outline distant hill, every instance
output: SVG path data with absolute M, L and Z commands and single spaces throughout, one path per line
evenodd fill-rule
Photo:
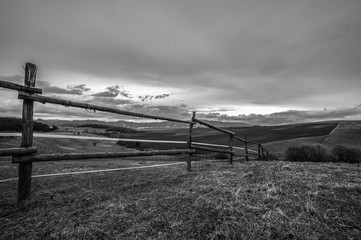
M 314 146 L 319 146 L 323 147 L 326 151 L 330 153 L 335 146 L 342 146 L 360 151 L 361 151 L 361 121 L 341 121 L 339 122 L 335 122 L 335 126 L 332 130 L 327 133 L 323 130 L 327 130 L 327 124 L 331 124 L 333 122 L 324 122 L 324 127 L 320 124 L 318 128 L 317 125 L 313 126 L 314 130 L 314 133 L 318 133 L 318 135 L 314 134 L 310 134 L 312 128 L 307 128 L 310 129 L 306 131 L 302 130 L 302 133 L 305 133 L 309 136 L 302 136 L 297 138 L 293 138 L 287 139 L 280 138 L 274 141 L 270 141 L 264 145 L 271 153 L 277 156 L 285 157 L 285 152 L 288 147 L 299 147 L 303 145 Z
M 130 128 L 137 129 L 158 129 L 181 128 L 187 128 L 190 126 L 187 124 L 172 122 L 165 121 L 159 122 L 138 122 L 122 121 L 122 120 L 114 122 L 110 122 L 94 120 L 49 120 L 37 119 L 38 122 L 60 126 L 70 126 L 75 127 L 80 125 L 91 124 L 95 124 L 113 126 Z M 235 122 L 226 122 L 210 121 L 206 121 L 219 127 L 227 128 L 232 127 L 251 127 L 251 125 L 243 123 Z
M 123 133 L 137 133 L 138 131 L 134 129 L 125 127 L 114 126 L 110 125 L 100 124 L 82 124 L 75 127 L 84 127 L 95 128 L 106 129 L 106 131 L 109 131 Z
M 347 121 L 349 122 L 340 122 L 336 128 L 328 135 L 323 139 L 323 142 L 327 144 L 338 145 L 347 146 L 345 147 L 360 149 L 361 151 L 361 122 L 351 122 Z
M 6 117 L 4 118 L 0 118 L 0 131 L 8 131 L 21 132 L 22 130 L 22 120 L 18 118 L 14 118 Z M 40 122 L 34 121 L 34 131 L 48 132 L 51 131 L 56 130 L 57 128 L 55 125 L 51 124 L 45 124 Z

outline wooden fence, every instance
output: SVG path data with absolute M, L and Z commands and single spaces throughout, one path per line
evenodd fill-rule
M 269 154 L 260 143 L 253 141 L 238 136 L 232 131 L 217 127 L 206 122 L 196 118 L 195 111 L 190 121 L 182 120 L 171 118 L 131 112 L 113 108 L 72 101 L 57 98 L 42 96 L 42 89 L 36 88 L 36 80 L 37 66 L 31 63 L 26 63 L 25 70 L 25 85 L 21 85 L 5 81 L 0 80 L 0 87 L 19 91 L 18 98 L 23 100 L 22 121 L 22 134 L 21 143 L 19 148 L 12 148 L 0 149 L 0 156 L 13 156 L 12 163 L 19 163 L 18 201 L 20 202 L 28 198 L 31 192 L 31 179 L 33 162 L 69 160 L 103 158 L 112 158 L 146 156 L 161 155 L 171 155 L 188 154 L 187 166 L 187 170 L 191 170 L 192 155 L 199 151 L 206 151 L 229 154 L 229 161 L 232 165 L 234 155 L 239 155 L 244 156 L 248 161 L 250 155 L 257 155 L 258 159 L 269 160 L 271 159 Z M 66 153 L 44 154 L 37 154 L 37 148 L 33 146 L 33 108 L 34 102 L 47 103 L 86 109 L 130 116 L 183 123 L 189 124 L 189 137 L 187 143 L 188 149 L 177 149 L 144 151 L 132 152 L 105 152 L 83 153 Z M 193 128 L 196 123 L 224 133 L 229 135 L 229 145 L 221 145 L 205 143 L 201 143 L 193 141 Z M 232 146 L 234 140 L 240 141 L 244 144 L 244 148 Z M 257 146 L 256 150 L 249 149 L 249 143 Z M 245 152 L 242 154 L 237 154 L 234 150 L 240 150 Z

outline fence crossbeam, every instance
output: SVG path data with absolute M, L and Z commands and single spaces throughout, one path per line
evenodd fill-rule
M 0 156 L 15 156 L 26 155 L 38 152 L 36 147 L 19 147 L 17 148 L 6 148 L 0 149 Z
M 18 97 L 19 99 L 36 101 L 45 104 L 45 103 L 49 103 L 58 105 L 62 105 L 67 107 L 69 106 L 78 108 L 82 108 L 91 110 L 98 111 L 113 113 L 117 114 L 137 117 L 154 119 L 158 120 L 162 120 L 190 124 L 191 122 L 189 121 L 176 119 L 165 117 L 151 115 L 131 112 L 114 108 L 107 107 L 84 103 L 72 101 L 56 98 L 44 96 L 27 94 L 28 93 L 23 92 L 19 92 Z
M 217 130 L 230 135 L 235 135 L 235 133 L 231 131 L 221 128 L 217 127 L 213 125 L 203 121 L 196 118 L 193 119 L 193 120 L 198 123 L 206 126 L 215 130 Z
M 220 153 L 235 154 L 235 152 L 234 151 L 226 150 L 212 148 L 204 147 L 193 145 L 191 146 L 192 148 L 193 149 L 205 151 L 217 152 Z
M 6 81 L 0 80 L 0 87 L 9 89 L 14 90 L 21 91 L 25 92 L 32 93 L 42 94 L 42 89 L 28 86 L 21 85 Z
M 98 158 L 105 158 L 128 157 L 139 157 L 143 156 L 166 155 L 177 155 L 193 153 L 195 152 L 195 150 L 189 149 L 181 149 L 177 150 L 158 150 L 148 151 L 126 152 L 105 152 L 83 153 L 70 153 L 48 154 L 38 154 L 29 156 L 17 157 L 13 157 L 13 163 L 36 162 L 52 161 L 69 160 L 91 159 Z

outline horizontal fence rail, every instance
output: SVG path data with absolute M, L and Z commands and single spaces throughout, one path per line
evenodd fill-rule
M 9 89 L 14 90 L 21 91 L 25 92 L 32 93 L 42 94 L 42 89 L 21 85 L 6 81 L 0 80 L 0 87 Z
M 202 125 L 206 126 L 215 130 L 220 131 L 227 134 L 234 135 L 235 135 L 235 133 L 231 131 L 221 128 L 217 127 L 213 125 L 198 119 L 194 118 L 193 117 L 193 121 Z
M 229 150 L 218 149 L 206 147 L 197 146 L 195 145 L 191 145 L 191 148 L 194 149 L 198 150 L 207 151 L 222 153 L 234 154 L 234 152 Z
M 49 154 L 42 154 L 20 157 L 13 157 L 13 163 L 32 162 L 57 161 L 64 160 L 77 160 L 84 159 L 105 158 L 128 157 L 154 156 L 155 155 L 179 155 L 184 154 L 195 153 L 195 150 L 185 149 L 178 150 L 159 150 L 149 151 L 127 152 L 105 152 L 83 153 L 71 153 Z
M 28 94 L 23 92 L 19 92 L 18 97 L 19 99 L 36 101 L 45 104 L 45 103 L 49 103 L 58 105 L 62 105 L 67 107 L 71 106 L 72 107 L 81 108 L 89 110 L 99 111 L 113 113 L 122 115 L 153 119 L 158 120 L 163 120 L 182 123 L 188 123 L 189 125 L 190 121 L 182 120 L 171 118 L 158 116 L 139 113 L 136 113 L 108 107 L 95 105 L 91 104 L 72 101 L 56 98 L 37 95 Z
M 8 148 L 0 149 L 0 156 L 14 156 L 27 155 L 32 154 L 37 152 L 37 148 L 35 147 L 21 147 L 17 148 Z
M 0 156 L 12 156 L 13 162 L 19 164 L 18 199 L 19 203 L 29 198 L 31 190 L 32 162 L 92 159 L 95 158 L 112 158 L 139 157 L 161 155 L 189 155 L 186 161 L 187 165 L 187 170 L 191 170 L 192 156 L 198 152 L 196 151 L 205 152 L 203 151 L 229 154 L 229 163 L 233 164 L 233 156 L 244 156 L 247 162 L 249 156 L 258 156 L 258 160 L 271 160 L 271 156 L 260 143 L 247 139 L 247 135 L 243 138 L 237 136 L 235 132 L 219 127 L 213 125 L 195 117 L 196 113 L 194 111 L 190 121 L 166 117 L 127 111 L 115 108 L 102 106 L 40 95 L 43 90 L 35 87 L 36 81 L 37 66 L 31 63 L 26 63 L 24 81 L 25 85 L 21 85 L 6 81 L 0 80 L 0 87 L 18 91 L 18 99 L 23 100 L 22 124 L 22 133 L 17 135 L 21 137 L 21 143 L 19 148 L 8 148 L 0 149 Z M 33 134 L 33 102 L 54 104 L 69 107 L 82 108 L 88 110 L 107 112 L 121 115 L 175 122 L 189 124 L 189 132 L 187 141 L 177 141 L 155 140 L 139 139 L 74 136 L 43 134 Z M 59 138 L 63 138 L 89 140 L 102 140 L 113 141 L 136 142 L 186 144 L 188 149 L 152 150 L 142 151 L 120 152 L 65 153 L 37 154 L 37 148 L 33 146 L 33 137 Z M 199 124 L 223 133 L 229 135 L 228 145 L 215 144 L 209 143 L 202 143 L 193 141 L 193 128 L 195 124 Z M 233 138 L 243 142 L 244 147 L 234 146 Z M 257 150 L 249 149 L 249 145 L 257 145 Z
M 34 133 L 33 137 L 38 138 L 49 138 L 64 139 L 68 139 L 89 140 L 108 141 L 115 142 L 119 141 L 130 142 L 134 142 L 155 143 L 160 143 L 179 144 L 187 144 L 187 141 L 178 141 L 162 140 L 142 139 L 118 138 L 100 137 L 84 136 L 62 135 L 50 134 L 38 134 Z M 0 137 L 12 137 L 16 136 L 17 137 L 21 137 L 21 133 L 0 133 Z

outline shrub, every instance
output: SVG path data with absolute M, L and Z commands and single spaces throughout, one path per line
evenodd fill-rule
M 229 154 L 225 153 L 217 153 L 214 155 L 214 159 L 221 159 L 219 160 L 225 159 L 229 159 Z
M 333 162 L 359 163 L 360 163 L 360 156 L 359 152 L 355 149 L 351 149 L 343 146 L 337 146 L 332 149 L 332 155 L 328 155 L 325 150 L 325 149 L 320 146 L 312 147 L 314 146 L 306 146 L 306 145 L 299 147 L 289 147 L 286 151 L 286 161 L 315 162 L 324 162 L 328 161 Z
M 327 161 L 327 155 L 325 149 L 324 149 L 320 146 L 315 146 L 317 147 L 302 145 L 304 146 L 298 147 L 289 147 L 286 151 L 286 160 L 291 161 L 295 161 L 306 162 L 304 161 L 311 162 L 322 162 Z
M 124 147 L 136 149 L 142 151 L 144 150 L 143 145 L 142 147 L 140 142 L 130 142 L 118 141 L 117 144 L 121 146 L 125 146 Z
M 334 161 L 339 162 L 355 163 L 359 163 L 358 156 L 359 155 L 357 151 L 355 149 L 351 149 L 343 146 L 337 146 L 332 149 L 332 153 L 334 157 Z

